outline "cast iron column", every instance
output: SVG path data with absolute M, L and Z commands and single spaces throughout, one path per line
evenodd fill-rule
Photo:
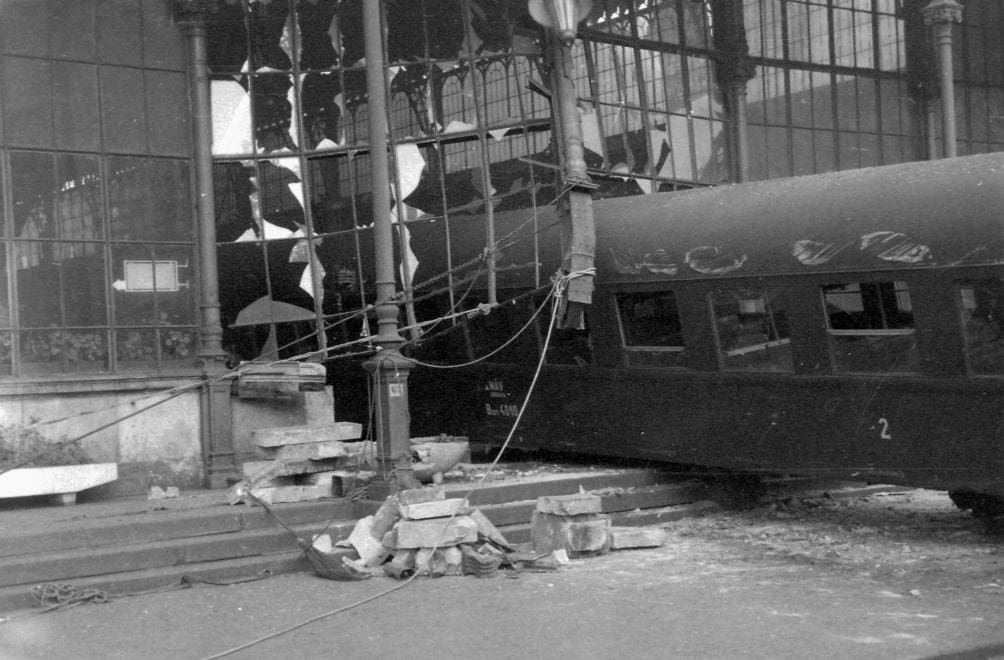
M 725 98 L 729 113 L 727 133 L 730 157 L 730 175 L 733 182 L 738 183 L 748 181 L 749 175 L 747 104 L 747 83 L 756 76 L 756 67 L 750 60 L 742 3 L 731 0 L 713 0 L 711 4 L 715 28 L 714 33 L 716 76 Z
M 955 0 L 931 0 L 922 10 L 925 23 L 933 27 L 934 44 L 939 58 L 939 75 L 942 105 L 943 147 L 944 157 L 949 158 L 957 156 L 952 41 L 952 32 L 953 24 L 962 22 L 964 6 Z
M 227 478 L 237 476 L 232 434 L 230 378 L 221 377 L 226 371 L 226 354 L 222 347 L 222 332 L 218 285 L 212 150 L 212 128 L 209 71 L 207 60 L 206 14 L 216 10 L 217 2 L 211 1 L 176 0 L 173 9 L 189 44 L 189 81 L 193 132 L 197 227 L 199 258 L 199 302 L 200 312 L 199 355 L 203 363 L 202 414 L 202 443 L 207 483 L 212 488 L 227 487 Z
M 414 488 L 420 486 L 414 475 L 411 460 L 410 421 L 407 382 L 412 363 L 401 355 L 398 349 L 403 342 L 398 329 L 398 308 L 393 300 L 397 291 L 394 270 L 393 230 L 390 214 L 390 182 L 387 149 L 386 85 L 381 0 L 363 0 L 363 9 L 371 175 L 372 187 L 375 257 L 377 334 L 374 340 L 380 350 L 363 365 L 370 375 L 374 400 L 378 468 L 382 477 L 390 479 L 389 490 Z

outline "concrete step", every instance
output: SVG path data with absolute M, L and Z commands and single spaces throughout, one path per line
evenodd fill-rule
M 76 507 L 82 515 L 47 521 L 42 520 L 40 524 L 4 524 L 5 512 L 0 512 L 0 566 L 4 557 L 77 549 L 93 550 L 97 548 L 239 532 L 276 526 L 261 507 L 227 506 L 220 495 L 220 502 L 203 508 L 176 510 L 149 508 L 102 515 L 100 507 L 97 512 L 85 506 Z M 325 520 L 354 518 L 357 513 L 355 503 L 341 498 L 279 505 L 273 509 L 280 513 L 283 522 L 293 525 Z M 20 512 L 20 518 L 30 519 L 30 512 Z M 52 514 L 49 510 L 39 514 Z
M 91 590 L 100 590 L 110 597 L 115 598 L 144 593 L 166 591 L 199 586 L 200 582 L 226 583 L 238 582 L 290 572 L 310 570 L 309 562 L 298 549 L 262 555 L 236 558 L 178 566 L 169 566 L 97 576 L 78 578 L 62 583 L 71 586 L 78 595 Z M 0 622 L 7 616 L 16 616 L 35 611 L 43 607 L 33 595 L 33 585 L 0 586 Z
M 5 558 L 0 563 L 0 586 L 6 586 L 70 580 L 113 573 L 121 573 L 170 566 L 183 566 L 234 558 L 264 555 L 296 548 L 296 540 L 290 532 L 277 526 L 228 534 L 219 534 L 157 541 L 119 546 L 110 546 L 84 551 L 76 549 Z M 355 521 L 334 522 L 325 531 L 337 539 L 345 538 L 351 531 Z M 326 527 L 322 521 L 306 525 L 298 525 L 292 528 L 300 538 L 309 539 Z
M 92 510 L 80 505 L 80 516 L 40 512 L 46 524 L 16 526 L 13 518 L 0 511 L 0 613 L 37 605 L 30 592 L 38 584 L 68 583 L 78 590 L 97 589 L 117 594 L 179 587 L 194 579 L 221 581 L 251 578 L 266 570 L 275 573 L 311 569 L 291 533 L 280 526 L 260 507 L 221 505 L 215 501 L 205 507 L 170 511 L 155 507 L 119 514 L 107 507 Z M 704 485 L 695 481 L 673 483 L 653 469 L 544 471 L 502 479 L 444 484 L 447 497 L 468 497 L 514 544 L 529 541 L 529 523 L 537 497 L 589 491 L 601 495 L 604 511 L 615 516 L 615 524 L 654 524 L 660 516 L 685 515 L 689 507 L 707 496 Z M 358 519 L 375 511 L 381 501 L 328 500 L 271 506 L 277 518 L 305 540 L 325 527 L 335 541 L 346 538 Z M 646 518 L 641 512 L 662 508 L 663 513 Z

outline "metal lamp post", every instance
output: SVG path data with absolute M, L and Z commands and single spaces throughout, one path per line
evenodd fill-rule
M 363 4 L 364 31 L 373 207 L 373 224 L 375 251 L 376 309 L 378 332 L 374 340 L 380 350 L 363 366 L 370 375 L 374 404 L 378 470 L 386 478 L 389 491 L 421 486 L 414 475 L 411 459 L 410 422 L 407 382 L 412 363 L 397 350 L 403 342 L 398 329 L 398 309 L 394 301 L 396 290 L 390 210 L 390 190 L 387 146 L 386 85 L 381 8 L 380 0 L 366 0 Z

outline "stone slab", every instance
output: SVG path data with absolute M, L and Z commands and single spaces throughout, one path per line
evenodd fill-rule
M 312 460 L 285 460 L 263 461 L 247 461 L 243 463 L 242 468 L 244 474 L 248 480 L 254 483 L 258 483 L 264 480 L 258 475 L 267 475 L 268 479 L 283 476 L 333 471 L 346 468 L 345 459 L 334 458 L 336 459 Z
M 252 430 L 252 441 L 259 447 L 275 447 L 287 445 L 319 442 L 335 440 L 354 440 L 360 438 L 362 428 L 360 423 L 342 421 L 329 424 L 306 425 L 260 429 Z
M 397 499 L 401 505 L 409 505 L 445 499 L 445 489 L 441 486 L 436 485 L 419 488 L 400 491 L 397 495 Z
M 402 520 L 397 523 L 393 531 L 393 547 L 400 549 L 405 548 L 421 548 L 444 547 L 466 543 L 473 543 L 477 541 L 477 524 L 470 518 L 466 516 L 457 516 L 451 519 Z M 388 539 L 386 535 L 383 543 L 387 545 Z
M 336 440 L 321 441 L 277 446 L 258 447 L 256 452 L 259 456 L 268 459 L 318 460 L 348 456 L 356 453 L 349 450 L 344 442 Z
M 5 498 L 68 494 L 73 493 L 114 481 L 118 478 L 118 465 L 114 463 L 98 463 L 92 464 L 20 468 L 0 473 L 0 498 Z
M 331 496 L 331 489 L 322 485 L 313 486 L 307 485 L 296 485 L 292 486 L 285 486 L 254 488 L 249 492 L 259 500 L 267 505 L 282 503 L 302 502 L 315 500 Z
M 417 520 L 448 517 L 453 515 L 467 512 L 469 507 L 465 498 L 452 498 L 409 504 L 398 504 L 400 516 L 405 519 L 412 520 Z

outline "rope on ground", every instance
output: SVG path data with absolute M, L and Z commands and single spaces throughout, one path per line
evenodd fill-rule
M 42 583 L 32 587 L 30 594 L 41 609 L 27 611 L 0 618 L 0 624 L 14 619 L 53 612 L 88 603 L 102 604 L 123 598 L 161 593 L 191 588 L 197 584 L 203 584 L 211 586 L 229 586 L 266 579 L 274 575 L 271 569 L 265 569 L 250 577 L 219 581 L 198 578 L 188 575 L 182 575 L 178 582 L 161 587 L 134 592 L 116 593 L 96 588 L 80 588 L 70 583 Z

